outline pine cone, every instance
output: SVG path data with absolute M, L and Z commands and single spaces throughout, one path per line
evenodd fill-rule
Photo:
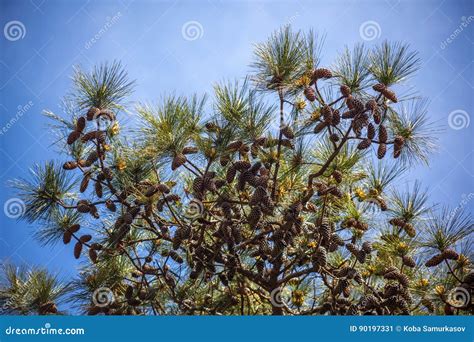
M 356 256 L 357 255 L 359 251 L 355 245 L 351 243 L 347 243 L 349 244 L 346 244 L 346 248 L 354 255 Z
M 371 253 L 373 249 L 372 250 L 372 246 L 370 242 L 367 241 L 363 243 L 361 247 L 362 247 L 362 249 L 365 253 L 369 254 Z
M 369 138 L 362 140 L 357 146 L 357 147 L 359 150 L 368 149 L 366 148 L 370 147 L 371 143 L 371 139 L 367 139 Z
M 285 125 L 285 126 L 281 128 L 281 132 L 285 137 L 289 139 L 293 139 L 295 136 L 293 131 L 289 126 Z
M 87 173 L 86 173 L 83 178 L 80 185 L 80 189 L 79 189 L 81 193 L 82 193 L 86 191 L 90 180 L 90 175 Z
M 389 223 L 398 227 L 402 227 L 405 226 L 406 222 L 405 219 L 397 217 L 389 220 Z
M 72 170 L 76 168 L 77 166 L 77 162 L 72 161 L 68 161 L 63 164 L 63 169 L 66 170 Z
M 404 230 L 407 234 L 408 235 L 413 238 L 416 234 L 416 231 L 412 224 L 408 223 L 406 223 L 403 227 Z
M 398 101 L 398 100 L 395 93 L 391 90 L 387 88 L 381 93 L 386 97 L 386 98 L 395 103 L 399 102 Z
M 171 167 L 173 169 L 171 170 L 175 170 L 181 166 L 186 163 L 187 159 L 185 155 L 181 153 L 179 153 L 173 158 L 172 163 Z
M 187 154 L 193 154 L 198 152 L 200 150 L 196 147 L 192 146 L 186 146 L 188 147 L 184 147 L 181 153 L 186 155 Z
M 402 148 L 404 146 L 405 140 L 402 136 L 396 136 L 394 139 L 394 145 L 399 147 Z
M 372 123 L 368 123 L 370 124 L 367 127 L 367 138 L 372 140 L 375 136 L 375 128 Z
M 329 138 L 330 138 L 330 140 L 334 142 L 338 142 L 340 139 L 337 133 L 332 133 L 334 134 L 331 134 Z
M 74 257 L 77 259 L 79 259 L 81 254 L 83 245 L 82 244 L 81 242 L 77 242 L 75 245 L 74 250 Z
M 380 143 L 378 147 L 377 156 L 378 159 L 382 159 L 385 156 L 386 152 L 386 144 L 382 143 Z
M 98 160 L 99 156 L 97 152 L 95 150 L 91 152 L 86 159 L 86 164 L 89 166 L 93 164 L 94 162 Z
M 338 170 L 334 170 L 332 174 L 332 176 L 335 180 L 337 183 L 341 183 L 343 179 L 342 173 Z
M 402 263 L 408 267 L 413 268 L 416 266 L 415 260 L 411 257 L 406 255 L 402 257 Z
M 444 259 L 444 258 L 442 254 L 437 254 L 428 260 L 425 264 L 426 267 L 433 267 L 439 265 Z
M 72 236 L 72 232 L 68 230 L 66 230 L 63 234 L 63 242 L 64 244 L 68 244 L 71 240 Z
M 384 125 L 380 125 L 379 128 L 378 136 L 379 142 L 384 143 L 386 143 L 388 138 L 387 130 L 386 129 Z
M 386 90 L 387 88 L 384 84 L 380 83 L 377 84 L 373 86 L 373 90 L 377 91 L 378 92 L 382 92 Z
M 307 87 L 304 90 L 304 94 L 305 96 L 310 102 L 314 102 L 316 100 L 316 96 L 315 91 L 312 87 Z
M 241 172 L 249 169 L 251 166 L 250 162 L 246 161 L 238 161 L 234 163 L 233 166 L 235 169 Z
M 340 91 L 343 96 L 346 97 L 350 96 L 351 94 L 351 90 L 349 86 L 345 85 L 341 85 L 340 87 Z
M 235 178 L 237 170 L 236 169 L 234 166 L 232 166 L 228 168 L 226 175 L 226 180 L 229 184 L 233 182 Z
M 100 113 L 100 109 L 96 107 L 91 107 L 88 111 L 86 115 L 86 117 L 88 121 L 92 121 L 94 118 L 98 117 L 99 113 Z
M 341 116 L 339 110 L 337 110 L 337 109 L 333 111 L 333 116 L 331 125 L 334 126 L 335 126 L 339 125 L 341 118 Z
M 86 119 L 83 117 L 79 117 L 76 123 L 75 131 L 79 132 L 80 134 L 84 130 L 86 123 Z
M 381 122 L 381 115 L 378 109 L 377 109 L 375 110 L 374 110 L 372 114 L 373 114 L 373 118 L 375 123 L 378 124 L 382 123 Z
M 326 122 L 321 122 L 317 124 L 314 129 L 314 133 L 318 134 L 319 133 L 325 128 L 326 128 L 327 124 Z
M 102 198 L 103 194 L 103 188 L 101 183 L 97 181 L 94 185 L 95 189 L 95 190 L 97 197 Z
M 442 255 L 444 259 L 453 260 L 457 260 L 459 258 L 459 254 L 455 251 L 452 249 L 447 249 L 442 252 Z
M 314 81 L 320 79 L 328 79 L 332 77 L 332 73 L 329 69 L 321 68 L 317 68 L 319 69 L 315 69 L 313 73 L 312 78 Z
M 324 106 L 321 110 L 321 114 L 323 117 L 325 123 L 329 125 L 330 124 L 332 123 L 333 116 L 332 109 L 328 106 Z
M 261 211 L 259 207 L 257 206 L 253 206 L 250 211 L 249 215 L 248 216 L 248 220 L 250 225 L 254 226 L 257 224 L 260 219 L 261 215 Z
M 73 131 L 68 135 L 67 142 L 68 145 L 72 145 L 80 136 L 80 132 L 76 131 Z
M 109 200 L 106 201 L 105 204 L 108 210 L 112 211 L 113 212 L 117 211 L 116 210 L 116 206 L 113 201 L 109 199 Z

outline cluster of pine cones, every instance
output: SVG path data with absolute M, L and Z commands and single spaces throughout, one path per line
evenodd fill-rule
M 130 243 L 128 236 L 132 226 L 149 224 L 156 232 L 155 245 L 139 264 L 131 276 L 138 280 L 118 290 L 117 296 L 133 310 L 117 304 L 107 308 L 91 306 L 90 314 L 140 313 L 138 306 L 154 298 L 157 289 L 148 286 L 146 279 L 153 277 L 161 279 L 165 287 L 173 289 L 180 280 L 167 264 L 161 265 L 158 259 L 189 266 L 189 280 L 218 281 L 225 287 L 235 280 L 245 278 L 269 292 L 281 285 L 281 278 L 293 272 L 319 273 L 328 278 L 327 302 L 318 308 L 320 314 L 408 314 L 412 300 L 408 290 L 409 279 L 399 268 L 390 267 L 379 274 L 385 281 L 384 287 L 356 300 L 350 299 L 353 287 L 363 285 L 363 277 L 352 263 L 350 267 L 347 262 L 336 267 L 328 262 L 328 254 L 345 248 L 357 263 L 364 264 L 370 259 L 373 249 L 370 243 L 361 239 L 362 233 L 369 228 L 367 223 L 351 218 L 338 222 L 329 219 L 320 207 L 345 196 L 341 185 L 344 175 L 336 169 L 329 177 L 319 177 L 312 187 L 291 195 L 291 202 L 279 197 L 278 180 L 272 173 L 278 161 L 272 149 L 293 149 L 296 134 L 288 124 L 280 128 L 280 138 L 260 137 L 249 142 L 238 140 L 229 143 L 222 154 L 207 158 L 218 165 L 215 169 L 209 168 L 194 177 L 188 192 L 201 206 L 199 215 L 190 218 L 180 214 L 181 196 L 173 192 L 173 188 L 163 183 L 153 183 L 148 180 L 138 180 L 134 188 L 141 192 L 141 197 L 125 189 L 117 189 L 113 182 L 117 168 L 108 164 L 107 153 L 108 131 L 95 128 L 86 132 L 87 123 L 100 119 L 114 120 L 115 116 L 111 111 L 92 107 L 84 117 L 78 119 L 74 130 L 68 136 L 67 143 L 71 145 L 79 141 L 90 149 L 85 159 L 69 161 L 64 164 L 64 170 L 79 170 L 83 173 L 79 192 L 86 194 L 92 181 L 96 200 L 80 199 L 75 208 L 80 213 L 98 219 L 107 211 L 114 217 L 115 222 L 106 230 L 111 234 L 107 242 L 93 243 L 91 234 L 79 235 L 80 225 L 75 224 L 64 231 L 64 244 L 75 240 L 74 256 L 79 259 L 84 247 L 88 248 L 91 261 L 97 263 L 103 255 L 109 257 L 124 254 Z M 397 102 L 396 95 L 384 85 L 378 84 L 372 88 L 381 95 L 366 101 L 351 95 L 350 87 L 343 85 L 340 89 L 345 106 L 336 107 L 325 105 L 320 108 L 320 116 L 314 121 L 314 133 L 319 134 L 326 129 L 333 144 L 345 143 L 349 137 L 359 140 L 357 149 L 367 149 L 373 144 L 378 144 L 377 157 L 384 158 L 389 144 L 393 144 L 393 156 L 398 159 L 404 145 L 404 139 L 396 135 L 391 142 L 384 124 L 388 101 Z M 313 102 L 318 99 L 314 87 L 317 81 L 332 78 L 331 72 L 326 69 L 315 69 L 311 83 L 303 90 L 307 100 Z M 188 146 L 175 153 L 171 163 L 171 171 L 184 167 L 192 155 L 201 152 L 195 146 Z M 229 292 L 228 298 L 218 303 L 205 303 L 211 314 L 236 304 L 235 294 Z M 401 218 L 394 218 L 390 223 L 403 229 L 412 237 L 415 233 L 413 227 Z M 176 299 L 181 308 L 189 313 L 198 310 L 198 304 L 188 299 Z M 452 252 L 446 251 L 428 262 L 426 266 L 434 266 L 446 259 L 454 259 Z M 361 232 L 346 240 L 337 233 L 340 229 L 352 229 Z M 411 268 L 415 266 L 414 259 L 403 255 L 403 264 Z M 209 134 L 220 129 L 216 123 L 210 123 L 205 126 Z M 387 210 L 387 204 L 381 199 L 377 202 L 381 210 Z M 338 133 L 343 126 L 350 128 L 345 135 Z

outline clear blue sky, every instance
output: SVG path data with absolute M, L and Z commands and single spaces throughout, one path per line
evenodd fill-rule
M 100 62 L 118 59 L 127 67 L 130 77 L 137 80 L 136 92 L 131 100 L 157 100 L 162 93 L 173 91 L 182 94 L 209 92 L 213 82 L 228 78 L 240 78 L 248 71 L 252 56 L 252 44 L 266 39 L 271 32 L 289 22 L 296 29 L 313 29 L 327 35 L 322 65 L 329 65 L 346 44 L 350 46 L 369 38 L 368 45 L 379 43 L 384 39 L 405 41 L 418 50 L 423 62 L 421 70 L 412 82 L 420 93 L 431 98 L 430 116 L 446 129 L 440 140 L 439 153 L 433 157 L 430 168 L 413 168 L 409 180 L 420 179 L 431 192 L 433 202 L 447 203 L 454 207 L 473 191 L 474 162 L 473 155 L 473 124 L 457 130 L 448 126 L 448 115 L 453 112 L 470 120 L 473 114 L 473 91 L 474 81 L 473 48 L 474 14 L 472 1 L 374 1 L 198 1 L 96 1 L 0 0 L 0 7 L 0 145 L 0 202 L 2 206 L 16 194 L 5 185 L 9 179 L 28 175 L 29 166 L 58 156 L 49 148 L 53 140 L 47 129 L 47 120 L 40 114 L 44 108 L 59 113 L 60 100 L 70 88 L 70 77 L 73 65 L 80 64 L 87 69 Z M 44 265 L 63 274 L 73 274 L 78 262 L 73 258 L 70 247 L 43 248 L 30 237 L 35 227 L 8 217 L 1 210 L 0 258 L 18 263 Z M 369 20 L 375 22 L 375 35 L 361 36 L 360 27 Z M 183 25 L 191 21 L 199 22 L 197 39 L 193 40 L 192 27 L 183 37 Z M 19 31 L 5 29 L 13 21 L 20 21 Z M 465 205 L 472 211 L 474 204 L 472 199 Z

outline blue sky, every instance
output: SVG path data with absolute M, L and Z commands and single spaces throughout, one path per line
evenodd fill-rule
M 430 117 L 446 130 L 440 137 L 440 147 L 429 168 L 414 167 L 406 181 L 421 180 L 431 193 L 432 200 L 456 207 L 462 203 L 472 212 L 474 164 L 472 138 L 474 123 L 467 124 L 473 114 L 473 95 L 474 79 L 473 50 L 474 7 L 471 1 L 270 1 L 95 1 L 1 0 L 0 5 L 0 23 L 2 30 L 0 40 L 0 180 L 1 187 L 0 202 L 2 206 L 16 195 L 7 185 L 7 181 L 16 177 L 27 177 L 30 165 L 59 157 L 50 146 L 53 141 L 41 112 L 46 108 L 60 114 L 60 100 L 70 90 L 73 65 L 81 65 L 87 69 L 98 63 L 118 59 L 125 65 L 131 78 L 137 79 L 137 88 L 130 101 L 157 101 L 162 93 L 174 91 L 179 94 L 208 93 L 216 81 L 243 77 L 250 69 L 252 58 L 252 44 L 266 39 L 271 32 L 288 22 L 296 29 L 311 29 L 326 35 L 322 66 L 329 66 L 345 45 L 351 46 L 358 42 L 364 42 L 369 46 L 385 39 L 406 41 L 419 51 L 423 66 L 412 82 L 421 94 L 430 98 Z M 63 274 L 73 274 L 78 262 L 73 259 L 70 248 L 59 245 L 52 249 L 41 247 L 31 236 L 35 226 L 8 217 L 3 209 L 0 213 L 0 258 L 18 263 L 42 265 Z M 462 120 L 448 126 L 450 116 Z M 193 27 L 197 29 L 197 36 L 193 36 Z

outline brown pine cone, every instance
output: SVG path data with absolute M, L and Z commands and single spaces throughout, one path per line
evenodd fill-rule
M 343 178 L 342 175 L 341 171 L 337 170 L 334 170 L 332 174 L 332 176 L 335 180 L 337 183 L 341 183 Z
M 433 267 L 439 265 L 444 259 L 444 258 L 442 254 L 437 254 L 428 260 L 425 264 L 426 267 Z
M 359 150 L 368 149 L 366 148 L 370 147 L 371 143 L 371 139 L 368 138 L 363 140 L 357 145 L 358 150 L 359 148 Z
M 72 161 L 68 161 L 63 164 L 63 169 L 66 170 L 72 170 L 76 168 L 77 166 L 77 162 Z
M 240 160 L 242 161 L 238 161 L 233 164 L 233 167 L 237 170 L 241 172 L 249 169 L 251 166 L 250 162 Z
M 376 110 L 378 107 L 377 102 L 373 99 L 372 99 L 367 102 L 366 103 L 365 107 L 367 108 L 365 109 L 368 109 L 372 111 Z
M 373 117 L 374 121 L 376 124 L 380 124 L 381 122 L 381 115 L 378 109 L 377 109 L 373 111 Z
M 332 77 L 332 73 L 329 69 L 321 68 L 317 68 L 319 69 L 315 69 L 313 73 L 312 78 L 314 81 L 320 79 L 328 79 Z
M 381 143 L 386 143 L 386 142 L 388 138 L 388 134 L 386 129 L 384 125 L 380 125 L 379 127 L 378 138 Z
M 327 124 L 326 122 L 321 122 L 317 124 L 314 129 L 314 133 L 318 134 L 319 133 L 325 128 L 326 128 Z
M 79 259 L 81 254 L 83 245 L 82 244 L 81 242 L 77 242 L 75 245 L 74 250 L 74 257 L 77 259 Z
M 370 242 L 367 241 L 363 243 L 361 247 L 362 247 L 362 250 L 368 254 L 370 254 L 371 253 L 373 249 L 372 250 L 372 246 Z
M 451 249 L 447 249 L 442 252 L 442 255 L 444 259 L 453 260 L 457 260 L 459 257 L 459 255 L 455 250 Z
M 92 121 L 93 119 L 98 117 L 98 116 L 101 111 L 99 108 L 95 107 L 91 107 L 88 111 L 86 115 L 86 117 L 88 121 Z
M 80 132 L 76 131 L 73 131 L 68 135 L 67 142 L 68 145 L 72 145 L 80 136 Z
M 351 90 L 349 86 L 345 85 L 341 85 L 340 87 L 340 91 L 343 96 L 346 97 L 350 96 L 351 94 Z
M 411 257 L 407 255 L 406 255 L 402 257 L 402 263 L 408 267 L 413 268 L 416 266 L 415 260 Z
M 86 125 L 86 119 L 83 117 L 79 117 L 76 123 L 75 130 L 80 133 L 83 131 Z
M 293 139 L 295 136 L 293 130 L 288 126 L 286 125 L 281 128 L 281 132 L 283 135 L 284 136 L 289 139 Z
M 380 143 L 378 147 L 377 155 L 378 159 L 382 159 L 385 156 L 386 152 L 386 144 L 382 143 Z
M 336 126 L 339 125 L 341 118 L 341 116 L 339 110 L 333 110 L 333 115 L 331 124 L 332 126 Z
M 315 91 L 312 87 L 307 87 L 304 90 L 304 94 L 305 96 L 310 102 L 314 102 L 316 100 L 316 96 Z
M 386 90 L 387 89 L 386 85 L 382 84 L 383 83 L 379 83 L 377 84 L 372 87 L 373 89 L 374 90 L 378 92 L 382 92 Z
M 375 136 L 375 128 L 372 123 L 369 123 L 368 127 L 367 125 L 367 138 L 369 139 L 373 139 Z
M 333 115 L 333 109 L 328 106 L 323 106 L 321 110 L 321 114 L 323 117 L 325 123 L 329 125 L 330 124 L 332 123 Z
M 186 163 L 187 159 L 185 155 L 181 153 L 179 153 L 173 158 L 171 167 L 173 171 L 175 170 L 181 166 Z
M 233 182 L 235 178 L 237 170 L 236 169 L 234 166 L 232 166 L 228 168 L 226 175 L 226 180 L 229 184 Z
M 391 90 L 387 88 L 381 93 L 386 97 L 386 98 L 395 103 L 399 102 L 398 101 L 398 100 L 395 93 Z
M 196 147 L 192 146 L 186 146 L 188 147 L 184 147 L 181 153 L 186 155 L 187 154 L 193 154 L 198 152 L 200 150 Z
M 338 142 L 340 139 L 338 134 L 336 133 L 332 133 L 334 134 L 331 134 L 329 138 L 330 138 L 330 140 L 334 142 Z

